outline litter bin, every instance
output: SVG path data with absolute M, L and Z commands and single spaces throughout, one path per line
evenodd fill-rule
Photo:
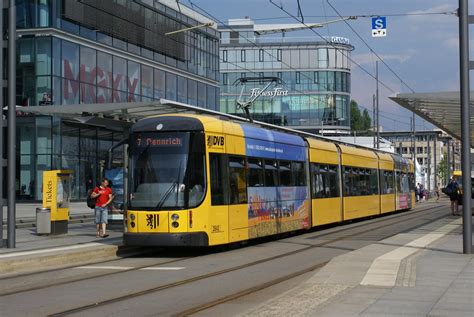
M 36 208 L 36 230 L 38 235 L 47 235 L 51 233 L 51 209 L 49 208 L 39 207 L 41 208 Z

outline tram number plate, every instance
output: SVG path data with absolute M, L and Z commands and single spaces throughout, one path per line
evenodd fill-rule
M 157 214 L 146 214 L 146 223 L 147 227 L 148 227 L 152 230 L 157 228 L 158 226 L 159 228 L 159 215 Z

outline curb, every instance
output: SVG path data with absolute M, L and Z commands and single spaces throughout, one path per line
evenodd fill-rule
M 46 249 L 40 250 L 33 250 L 32 252 L 37 252 L 45 251 L 41 254 L 29 255 L 24 255 L 28 252 L 21 252 L 5 253 L 9 256 L 3 259 L 0 254 L 0 276 L 2 278 L 23 273 L 35 273 L 76 266 L 114 260 L 135 255 L 144 253 L 145 249 L 138 247 L 131 247 L 120 245 L 98 245 L 98 243 L 88 243 L 83 245 L 84 247 L 80 248 L 81 245 L 72 245 L 60 248 L 74 247 L 77 249 L 68 251 L 60 250 L 54 250 L 59 248 Z
M 16 220 L 15 228 L 17 229 L 26 228 L 32 228 L 36 227 L 36 218 L 21 218 L 23 219 Z M 94 215 L 73 215 L 75 216 L 70 216 L 69 220 L 69 224 L 86 223 L 95 221 L 94 220 Z M 7 230 L 7 225 L 5 220 L 3 226 L 4 230 Z

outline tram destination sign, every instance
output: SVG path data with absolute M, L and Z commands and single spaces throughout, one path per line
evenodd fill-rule
M 146 136 L 142 137 L 138 136 L 135 140 L 135 145 L 138 147 L 161 147 L 166 146 L 164 147 L 174 146 L 179 147 L 183 146 L 183 138 L 181 137 L 159 137 L 149 136 L 151 137 Z

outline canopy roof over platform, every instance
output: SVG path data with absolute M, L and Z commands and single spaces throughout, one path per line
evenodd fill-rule
M 433 93 L 410 93 L 398 94 L 389 98 L 403 107 L 414 112 L 421 117 L 451 135 L 459 139 L 461 138 L 460 96 L 460 92 L 437 92 Z M 474 122 L 472 114 L 474 114 L 474 92 L 470 92 L 471 124 L 471 128 Z M 474 144 L 474 130 L 471 129 L 471 144 Z
M 160 101 L 121 103 L 89 104 L 65 105 L 35 106 L 25 107 L 18 107 L 17 110 L 21 112 L 39 115 L 47 115 L 60 117 L 65 120 L 86 124 L 106 127 L 110 129 L 114 129 L 121 130 L 130 126 L 139 120 L 146 117 L 164 114 L 179 113 L 196 113 L 209 112 L 214 113 L 213 111 L 176 102 L 163 99 L 158 100 Z

